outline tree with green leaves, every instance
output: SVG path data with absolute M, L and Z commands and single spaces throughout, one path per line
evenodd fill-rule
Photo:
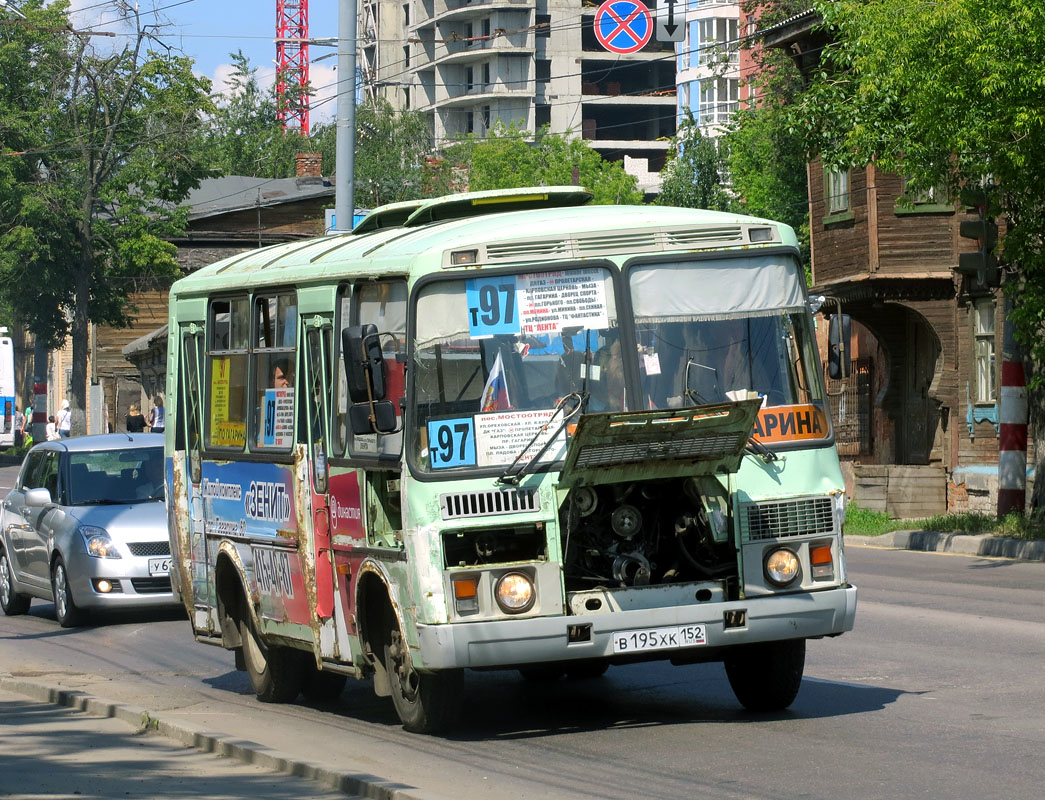
M 449 191 L 446 180 L 442 173 L 430 163 L 433 156 L 431 137 L 425 113 L 414 110 L 395 110 L 385 98 L 378 98 L 358 106 L 356 110 L 356 137 L 354 161 L 354 193 L 356 206 L 373 208 L 388 203 L 441 195 Z M 336 125 L 331 124 L 315 127 L 312 138 L 317 151 L 323 154 L 324 171 L 333 172 L 336 146 Z
M 285 131 L 277 116 L 279 106 L 275 89 L 262 90 L 257 78 L 257 69 L 241 51 L 229 54 L 233 69 L 225 83 L 224 89 L 214 94 L 216 107 L 209 119 L 207 142 L 214 168 L 222 175 L 237 175 L 264 178 L 294 177 L 296 171 L 296 157 L 298 153 L 315 151 L 311 140 L 295 131 Z
M 727 169 L 733 194 L 732 210 L 787 223 L 796 230 L 803 253 L 803 261 L 809 268 L 809 242 L 807 160 L 806 143 L 800 132 L 794 129 L 787 109 L 803 90 L 801 77 L 790 58 L 781 50 L 774 48 L 752 48 L 754 71 L 745 77 L 754 97 L 748 106 L 735 114 L 723 139 Z M 743 9 L 748 15 L 758 14 L 759 26 L 764 29 L 811 7 L 811 0 L 744 0 Z
M 860 166 L 874 161 L 881 170 L 908 176 L 911 191 L 945 186 L 955 198 L 961 190 L 988 181 L 1000 187 L 990 194 L 987 213 L 1002 215 L 1009 226 L 1000 246 L 1018 336 L 1037 366 L 1045 363 L 1045 195 L 1041 189 L 1045 175 L 1045 6 L 1038 0 L 941 0 L 927 5 L 896 0 L 817 2 L 817 7 L 834 37 L 810 86 L 793 110 L 792 123 L 827 164 L 841 167 Z M 1038 375 L 1030 396 L 1036 441 L 1045 436 L 1045 398 Z M 1045 481 L 1036 482 L 1034 505 L 1045 508 Z M 1039 470 L 1045 450 L 1039 447 Z
M 16 319 L 48 347 L 58 347 L 71 335 L 73 347 L 71 390 L 75 432 L 84 432 L 90 322 L 126 327 L 134 316 L 127 299 L 138 286 L 166 284 L 179 274 L 170 237 L 183 230 L 187 211 L 177 207 L 206 171 L 199 139 L 209 102 L 209 80 L 195 76 L 189 59 L 149 48 L 160 44 L 135 11 L 122 6 L 131 33 L 96 48 L 90 31 L 76 31 L 69 25 L 65 0 L 45 5 L 44 0 L 29 0 L 20 7 L 25 19 L 0 29 L 0 163 L 0 303 L 12 309 Z
M 725 211 L 730 207 L 730 197 L 721 180 L 722 162 L 716 140 L 704 135 L 688 110 L 686 116 L 672 141 L 671 153 L 662 173 L 662 187 L 656 203 L 661 205 Z
M 498 125 L 484 138 L 470 136 L 447 148 L 447 161 L 467 170 L 469 190 L 476 191 L 543 185 L 573 185 L 575 171 L 578 184 L 593 192 L 595 204 L 640 204 L 643 198 L 635 177 L 625 172 L 621 163 L 607 161 L 581 139 L 551 134 L 545 126 L 534 135 L 515 126 Z

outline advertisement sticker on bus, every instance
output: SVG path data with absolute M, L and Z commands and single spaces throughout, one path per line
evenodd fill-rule
M 331 476 L 329 482 L 329 493 L 328 504 L 331 526 L 331 535 L 349 537 L 353 539 L 361 540 L 365 538 L 362 509 L 361 492 L 358 472 L 354 470 L 348 472 Z
M 208 532 L 220 535 L 293 536 L 297 530 L 291 468 L 285 465 L 238 462 L 219 464 L 204 462 L 202 477 L 202 493 L 204 498 Z

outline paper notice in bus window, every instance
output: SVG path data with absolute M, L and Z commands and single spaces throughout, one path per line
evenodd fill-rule
M 229 420 L 230 392 L 230 358 L 213 358 L 212 363 L 210 390 L 210 435 L 209 442 L 212 446 L 225 447 L 243 447 L 245 443 L 245 422 Z
M 518 277 L 518 304 L 522 333 L 534 335 L 559 332 L 566 327 L 575 327 L 605 329 L 609 324 L 604 270 L 599 269 L 576 270 L 535 273 Z
M 279 447 L 289 447 L 293 440 L 293 427 L 294 389 L 290 388 L 266 389 L 262 411 L 262 423 L 261 442 L 264 446 Z
M 511 464 L 545 423 L 549 423 L 547 429 L 538 436 L 534 442 L 519 459 L 518 463 L 522 464 L 532 460 L 556 431 L 561 421 L 561 417 L 550 422 L 555 410 L 548 409 L 531 411 L 509 411 L 475 415 L 476 464 L 480 467 L 485 467 Z M 538 461 L 542 463 L 554 461 L 564 457 L 566 448 L 566 433 L 562 430 Z
M 231 447 L 242 448 L 245 444 L 246 439 L 245 434 L 246 427 L 244 422 L 224 421 L 212 425 L 210 443 L 215 446 L 224 447 Z

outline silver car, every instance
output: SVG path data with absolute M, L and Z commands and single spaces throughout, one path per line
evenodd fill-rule
M 25 457 L 14 489 L 4 498 L 0 522 L 0 606 L 7 615 L 25 614 L 33 598 L 53 600 L 58 621 L 64 628 L 80 625 L 89 610 L 176 605 L 169 580 L 170 553 L 163 485 L 163 436 L 159 434 L 108 434 L 47 441 L 32 448 Z

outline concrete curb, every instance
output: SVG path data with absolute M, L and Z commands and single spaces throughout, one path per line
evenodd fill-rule
M 863 536 L 845 535 L 845 542 L 849 545 L 931 552 L 940 552 L 976 556 L 1003 558 L 1016 560 L 1045 561 L 1045 540 L 1031 540 L 997 537 L 987 534 L 969 535 L 920 530 L 905 530 L 886 533 L 879 536 Z
M 301 760 L 294 756 L 248 740 L 238 739 L 220 732 L 196 730 L 182 722 L 165 719 L 163 713 L 155 714 L 141 707 L 104 700 L 79 691 L 61 689 L 0 674 L 0 688 L 42 702 L 69 708 L 97 717 L 119 719 L 141 732 L 151 731 L 203 752 L 231 758 L 282 774 L 317 781 L 325 786 L 356 797 L 373 798 L 377 800 L 447 800 L 444 796 L 428 792 L 403 784 L 392 782 L 370 774 L 338 770 L 322 765 Z

